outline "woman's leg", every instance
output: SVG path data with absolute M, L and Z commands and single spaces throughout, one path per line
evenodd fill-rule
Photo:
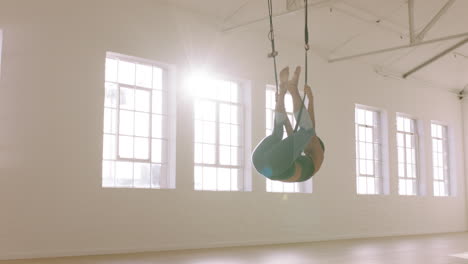
M 312 161 L 314 165 L 315 169 L 314 173 L 319 170 L 323 162 L 324 158 L 324 151 L 323 144 L 318 136 L 314 135 L 307 146 L 304 151 L 309 157 Z M 305 93 L 308 98 L 308 113 L 312 123 L 315 130 L 316 128 L 314 112 L 314 101 L 313 94 L 311 90 L 310 86 L 306 85 L 304 88 Z
M 309 85 L 305 85 L 304 90 L 305 93 L 308 99 L 308 111 L 310 119 L 312 123 L 312 125 L 315 129 L 315 123 L 314 106 L 314 100 L 312 91 Z
M 307 130 L 313 128 L 311 121 L 308 115 L 308 114 L 305 113 L 307 110 L 304 105 L 301 96 L 299 92 L 298 85 L 301 69 L 300 67 L 297 67 L 294 74 L 292 78 L 288 83 L 288 90 L 292 97 L 293 101 L 293 109 L 296 120 L 299 124 L 299 128 L 300 127 Z M 301 113 L 300 115 L 299 117 L 299 113 Z

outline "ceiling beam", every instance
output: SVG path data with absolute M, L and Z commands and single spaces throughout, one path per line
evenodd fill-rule
M 416 37 L 414 40 L 418 42 L 420 42 L 424 40 L 425 36 L 427 33 L 438 21 L 448 10 L 453 4 L 456 1 L 454 0 L 448 0 L 447 2 L 431 20 L 421 31 Z M 413 0 L 409 0 L 411 1 Z
M 420 42 L 416 42 L 416 43 L 398 46 L 367 52 L 346 56 L 334 58 L 329 58 L 328 62 L 332 63 L 335 62 L 343 61 L 362 57 L 384 53 L 398 50 L 408 48 L 424 45 L 435 43 L 448 40 L 464 37 L 468 37 L 468 32 L 463 33 L 434 39 Z
M 406 78 L 411 75 L 425 67 L 431 64 L 447 54 L 452 51 L 468 43 L 468 38 L 466 38 L 461 41 L 443 51 L 426 61 L 419 65 L 415 67 L 409 71 L 403 74 L 403 78 Z
M 408 10 L 409 24 L 409 28 L 410 42 L 412 45 L 415 41 L 414 30 L 414 0 L 408 0 Z
M 221 31 L 221 32 L 226 33 L 233 31 L 239 28 L 258 23 L 269 19 L 269 15 L 264 17 L 248 21 L 244 23 L 237 25 L 229 27 L 224 27 Z M 314 7 L 320 7 L 320 6 L 329 4 L 330 5 L 334 3 L 335 2 L 340 1 L 342 0 L 322 0 L 315 3 L 311 3 L 309 4 L 309 8 Z M 294 10 L 287 10 L 273 15 L 273 17 L 281 17 L 292 13 L 296 13 L 304 9 L 304 7 Z

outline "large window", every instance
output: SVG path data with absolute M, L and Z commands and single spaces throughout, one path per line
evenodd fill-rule
M 447 127 L 436 123 L 432 122 L 431 127 L 432 144 L 433 160 L 433 181 L 434 196 L 449 196 L 449 175 L 448 152 L 448 144 Z
M 398 162 L 399 194 L 402 195 L 418 195 L 418 150 L 418 138 L 416 120 L 405 116 L 397 115 L 397 140 Z
M 168 88 L 168 69 L 155 63 L 144 60 L 112 53 L 108 53 L 106 59 L 104 125 L 103 152 L 103 166 L 102 187 L 148 188 L 175 188 L 174 176 L 169 167 L 173 161 L 170 157 L 169 144 L 170 140 L 169 136 L 168 105 L 169 101 Z
M 355 110 L 355 127 L 356 149 L 356 163 L 357 185 L 357 194 L 383 194 L 383 170 L 382 147 L 381 118 L 381 112 L 371 108 L 358 105 Z
M 245 103 L 243 90 L 238 82 L 218 79 L 203 78 L 202 80 L 192 81 L 190 85 L 195 97 L 194 104 L 194 117 L 195 115 L 194 136 L 194 186 L 195 190 L 222 191 L 242 191 L 246 190 L 244 159 L 246 153 L 245 148 L 244 117 Z
M 295 193 L 312 193 L 312 178 L 307 181 L 298 183 L 285 183 L 278 181 L 273 181 L 266 178 L 266 188 L 267 192 Z M 266 134 L 267 136 L 271 135 L 273 128 L 274 120 L 274 116 L 276 101 L 276 94 L 274 86 L 267 86 L 266 93 Z M 289 119 L 294 127 L 295 121 L 293 111 L 293 105 L 292 98 L 290 94 L 286 94 L 285 101 L 285 106 Z M 288 136 L 287 135 L 285 129 L 284 131 L 284 137 Z

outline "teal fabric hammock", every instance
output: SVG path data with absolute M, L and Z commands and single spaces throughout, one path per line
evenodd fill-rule
M 268 5 L 270 24 L 269 38 L 271 42 L 272 52 L 268 55 L 273 59 L 276 87 L 276 99 L 277 109 L 275 109 L 274 127 L 272 134 L 261 141 L 252 154 L 252 161 L 255 168 L 262 175 L 272 180 L 287 182 L 301 182 L 310 179 L 319 169 L 323 160 L 324 144 L 316 135 L 315 130 L 315 123 L 306 112 L 305 103 L 306 91 L 301 101 L 300 110 L 294 113 L 297 122 L 293 131 L 286 112 L 277 110 L 285 107 L 277 104 L 284 104 L 284 97 L 286 90 L 297 91 L 297 98 L 299 98 L 297 87 L 300 71 L 299 66 L 290 81 L 288 67 L 280 73 L 281 85 L 279 85 L 278 78 L 276 57 L 278 54 L 275 47 L 275 43 L 273 25 L 273 15 L 272 0 L 268 0 Z M 308 0 L 304 0 L 305 4 L 305 81 L 305 85 L 309 93 L 309 110 L 311 110 L 313 115 L 313 105 L 312 94 L 307 84 L 308 57 L 309 43 L 308 20 Z M 288 132 L 288 137 L 283 139 L 283 126 Z M 316 153 L 310 152 L 311 148 L 317 150 Z

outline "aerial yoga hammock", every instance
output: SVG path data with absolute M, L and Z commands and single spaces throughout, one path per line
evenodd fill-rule
M 270 28 L 269 37 L 272 47 L 272 51 L 268 56 L 273 58 L 276 86 L 276 104 L 275 111 L 274 126 L 272 134 L 261 141 L 252 154 L 252 161 L 257 171 L 264 176 L 272 180 L 287 182 L 302 182 L 311 178 L 320 168 L 324 159 L 324 145 L 320 138 L 316 135 L 313 99 L 313 95 L 311 89 L 307 83 L 307 69 L 308 67 L 307 56 L 309 48 L 308 23 L 308 0 L 304 0 L 305 4 L 305 76 L 304 97 L 301 99 L 298 88 L 298 84 L 301 68 L 297 67 L 291 79 L 289 79 L 289 68 L 287 67 L 280 72 L 280 84 L 278 84 L 278 78 L 276 62 L 276 57 L 278 53 L 275 49 L 273 23 L 272 0 L 268 0 L 268 4 L 270 21 Z M 284 103 L 284 99 L 287 92 L 291 94 L 293 101 L 294 114 L 297 121 L 294 131 L 286 113 Z M 286 129 L 287 137 L 283 140 L 283 127 Z M 305 108 L 305 98 L 308 97 L 308 109 Z

